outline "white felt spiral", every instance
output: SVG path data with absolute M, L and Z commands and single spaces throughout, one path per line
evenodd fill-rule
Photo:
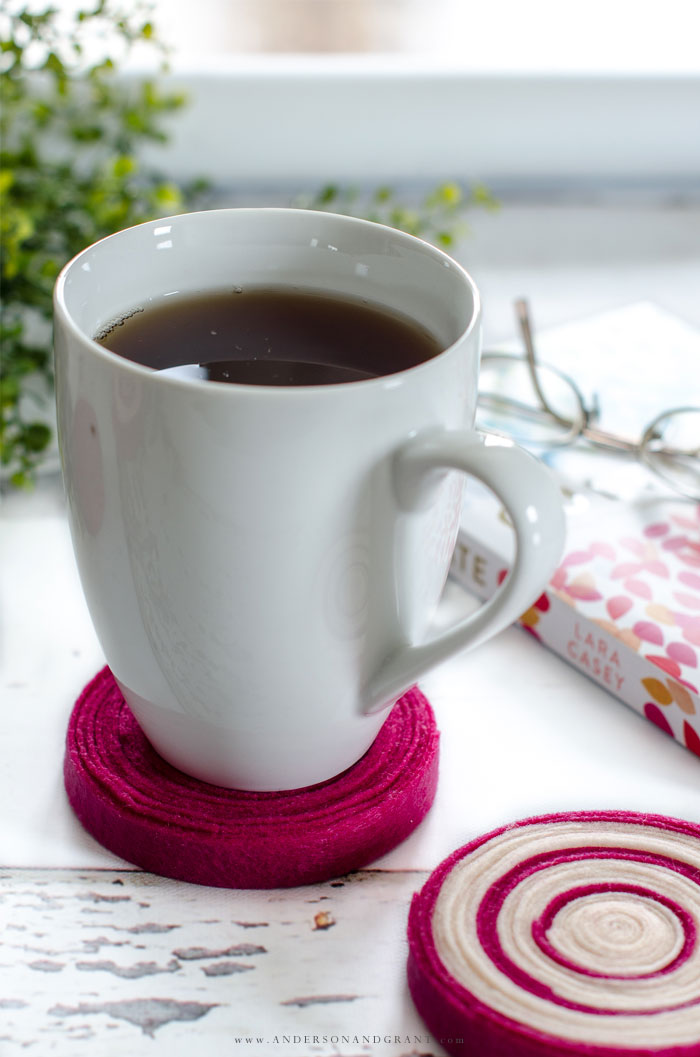
M 664 1053 L 700 1055 L 700 827 L 661 817 L 615 813 L 580 813 L 524 821 L 471 843 L 444 864 L 414 903 L 410 933 L 412 947 L 414 996 L 430 1008 L 428 976 L 451 989 L 453 1007 L 461 1002 L 468 1020 L 476 1006 L 495 1026 L 521 1033 L 529 1048 L 512 1053 Z M 603 1048 L 599 1051 L 577 1049 L 578 1044 Z M 480 1055 L 492 1053 L 482 1039 Z

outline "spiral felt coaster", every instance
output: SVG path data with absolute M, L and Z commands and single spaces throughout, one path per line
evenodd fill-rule
M 279 792 L 251 792 L 220 788 L 192 778 L 174 768 L 154 751 L 132 714 L 107 667 L 87 685 L 73 709 L 67 732 L 64 778 L 69 801 L 82 825 L 106 848 L 149 872 L 195 883 L 232 888 L 274 888 L 319 882 L 362 867 L 392 849 L 410 834 L 430 809 L 437 785 L 439 737 L 430 705 L 417 688 L 410 689 L 396 704 L 370 749 L 354 766 L 333 779 L 305 789 Z
M 700 826 L 666 817 L 620 812 L 590 812 L 544 816 L 521 821 L 470 842 L 442 863 L 413 900 L 409 918 L 409 987 L 420 1014 L 450 1053 L 470 1057 L 700 1057 Z

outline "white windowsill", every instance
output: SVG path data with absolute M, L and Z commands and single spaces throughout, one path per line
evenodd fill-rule
M 206 174 L 218 185 L 312 185 L 328 181 L 396 180 L 411 183 L 447 178 L 484 181 L 496 190 L 601 188 L 662 189 L 693 194 L 700 190 L 700 75 L 685 73 L 469 73 L 430 57 L 376 55 L 222 56 L 206 62 L 180 60 L 164 82 L 187 93 L 189 105 L 172 119 L 170 145 L 150 150 L 149 159 L 181 179 Z

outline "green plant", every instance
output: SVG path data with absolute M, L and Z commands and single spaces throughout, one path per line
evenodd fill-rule
M 115 230 L 155 216 L 180 210 L 186 191 L 140 166 L 135 153 L 144 141 L 163 141 L 162 117 L 184 104 L 182 96 L 160 92 L 154 80 L 126 83 L 114 77 L 117 65 L 135 46 L 148 46 L 163 60 L 163 53 L 141 5 L 123 11 L 111 0 L 101 0 L 94 8 L 77 11 L 68 21 L 59 7 L 48 7 L 40 12 L 24 7 L 2 13 L 0 124 L 1 265 L 2 287 L 0 410 L 1 463 L 15 485 L 28 485 L 50 442 L 53 430 L 41 416 L 41 407 L 49 404 L 52 382 L 50 327 L 53 283 L 62 265 L 86 245 Z M 103 50 L 99 58 L 85 59 L 96 46 Z
M 469 230 L 465 215 L 470 208 L 479 207 L 491 210 L 498 208 L 498 203 L 486 187 L 480 184 L 475 184 L 466 189 L 456 182 L 451 181 L 440 184 L 415 200 L 401 201 L 392 187 L 384 186 L 364 193 L 358 188 L 328 184 L 312 197 L 304 198 L 301 204 L 314 208 L 358 216 L 408 232 L 445 249 L 453 247 L 458 239 L 467 235 Z

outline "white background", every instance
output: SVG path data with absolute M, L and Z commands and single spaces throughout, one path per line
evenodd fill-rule
M 698 14 L 694 0 L 670 0 L 662 5 L 638 0 L 590 0 L 584 5 L 571 5 L 557 0 L 491 0 L 479 3 L 468 0 L 199 0 L 195 8 L 189 0 L 156 0 L 154 19 L 162 35 L 182 55 L 205 54 L 254 50 L 305 50 L 396 52 L 440 57 L 467 71 L 496 71 L 699 72 L 700 66 L 697 44 Z

